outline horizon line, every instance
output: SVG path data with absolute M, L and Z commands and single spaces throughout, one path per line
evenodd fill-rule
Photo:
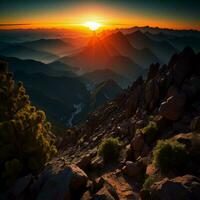
M 106 24 L 106 26 L 128 26 L 126 27 L 116 28 L 112 28 L 113 30 L 116 29 L 121 29 L 138 28 L 143 28 L 147 27 L 155 29 L 157 28 L 161 29 L 170 30 L 187 31 L 200 31 L 200 29 L 190 28 L 180 28 L 166 27 L 152 26 L 146 25 L 142 26 L 136 25 L 117 23 L 108 23 L 110 24 Z M 15 23 L 17 24 L 13 23 L 2 24 L 0 23 L 0 30 L 29 30 L 46 29 L 48 30 L 53 29 L 72 29 L 74 28 L 64 27 L 41 27 L 19 28 L 1 28 L 1 27 L 18 26 L 29 26 L 38 24 L 42 24 L 40 23 Z M 80 26 L 83 24 L 73 23 L 75 24 L 69 23 L 56 23 L 57 25 L 66 24 L 64 25 L 75 26 Z M 55 26 L 55 23 L 46 23 L 49 24 L 54 24 Z M 108 29 L 104 29 L 106 30 L 110 30 L 110 28 Z

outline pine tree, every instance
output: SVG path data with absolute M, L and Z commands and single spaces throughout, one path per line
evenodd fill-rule
M 8 186 L 14 182 L 19 176 L 31 173 L 35 174 L 39 172 L 44 165 L 56 152 L 56 148 L 54 145 L 55 140 L 55 136 L 51 132 L 51 124 L 47 122 L 46 117 L 44 112 L 36 109 L 35 107 L 31 105 L 29 98 L 22 83 L 15 84 L 13 78 L 12 73 L 8 72 L 8 67 L 7 63 L 0 61 L 0 168 L 1 172 L 0 173 L 1 185 L 6 184 Z

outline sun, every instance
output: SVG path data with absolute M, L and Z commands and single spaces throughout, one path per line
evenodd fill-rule
M 83 24 L 90 29 L 90 30 L 95 31 L 102 26 L 101 25 L 101 24 L 93 21 L 89 21 Z

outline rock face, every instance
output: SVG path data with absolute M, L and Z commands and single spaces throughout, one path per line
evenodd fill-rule
M 72 199 L 73 195 L 78 192 L 80 194 L 83 188 L 86 187 L 87 182 L 88 178 L 84 171 L 83 171 L 75 165 L 71 165 L 71 166 L 62 167 L 62 169 L 56 169 L 52 170 L 52 169 L 45 171 L 43 173 L 38 181 L 42 182 L 41 189 L 38 191 L 37 200 L 57 200 Z M 36 181 L 35 185 L 39 184 Z
M 186 176 L 178 177 L 171 179 L 165 178 L 165 179 L 159 182 L 154 183 L 151 188 L 151 199 L 154 200 L 175 200 L 179 199 L 184 200 L 197 200 L 199 199 L 200 189 L 200 179 L 194 176 L 190 175 L 184 175 Z
M 178 56 L 174 65 L 172 65 L 174 81 L 176 85 L 177 83 L 178 87 L 190 73 L 192 69 L 192 61 L 193 61 L 195 56 L 194 52 L 190 47 L 186 47 Z
M 185 96 L 181 94 L 177 94 L 173 96 L 170 96 L 166 101 L 161 104 L 159 112 L 160 115 L 170 120 L 176 121 L 177 120 L 180 118 L 184 111 L 184 107 L 186 100 Z
M 144 176 L 146 170 L 146 166 L 140 161 L 133 162 L 131 161 L 127 161 L 125 165 L 122 169 L 123 173 L 130 177 L 134 178 L 136 180 L 140 179 L 143 175 Z
M 157 82 L 156 79 L 152 79 L 146 84 L 145 91 L 145 99 L 146 109 L 150 111 L 154 111 L 153 110 L 157 104 L 159 100 L 160 94 L 159 87 Z

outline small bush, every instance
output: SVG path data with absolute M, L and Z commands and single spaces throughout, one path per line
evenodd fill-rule
M 166 173 L 170 171 L 182 171 L 183 169 L 183 168 L 187 162 L 187 154 L 186 150 L 185 145 L 182 144 L 176 141 L 176 140 L 169 139 L 167 140 L 159 140 L 157 144 L 153 151 L 153 164 L 160 169 L 162 173 Z
M 145 141 L 149 144 L 153 144 L 152 143 L 155 139 L 157 135 L 158 131 L 158 128 L 156 123 L 152 121 L 150 121 L 148 125 L 142 129 L 142 131 L 145 137 Z
M 148 189 L 146 190 L 150 189 L 150 188 L 155 182 L 159 181 L 159 179 L 158 175 L 151 175 L 153 176 L 148 176 L 145 180 L 145 181 L 143 185 L 143 189 Z
M 120 155 L 120 148 L 121 146 L 119 140 L 116 138 L 111 138 L 113 137 L 109 138 L 103 141 L 100 145 L 98 150 L 98 154 L 103 157 L 104 161 L 107 162 L 117 161 Z

